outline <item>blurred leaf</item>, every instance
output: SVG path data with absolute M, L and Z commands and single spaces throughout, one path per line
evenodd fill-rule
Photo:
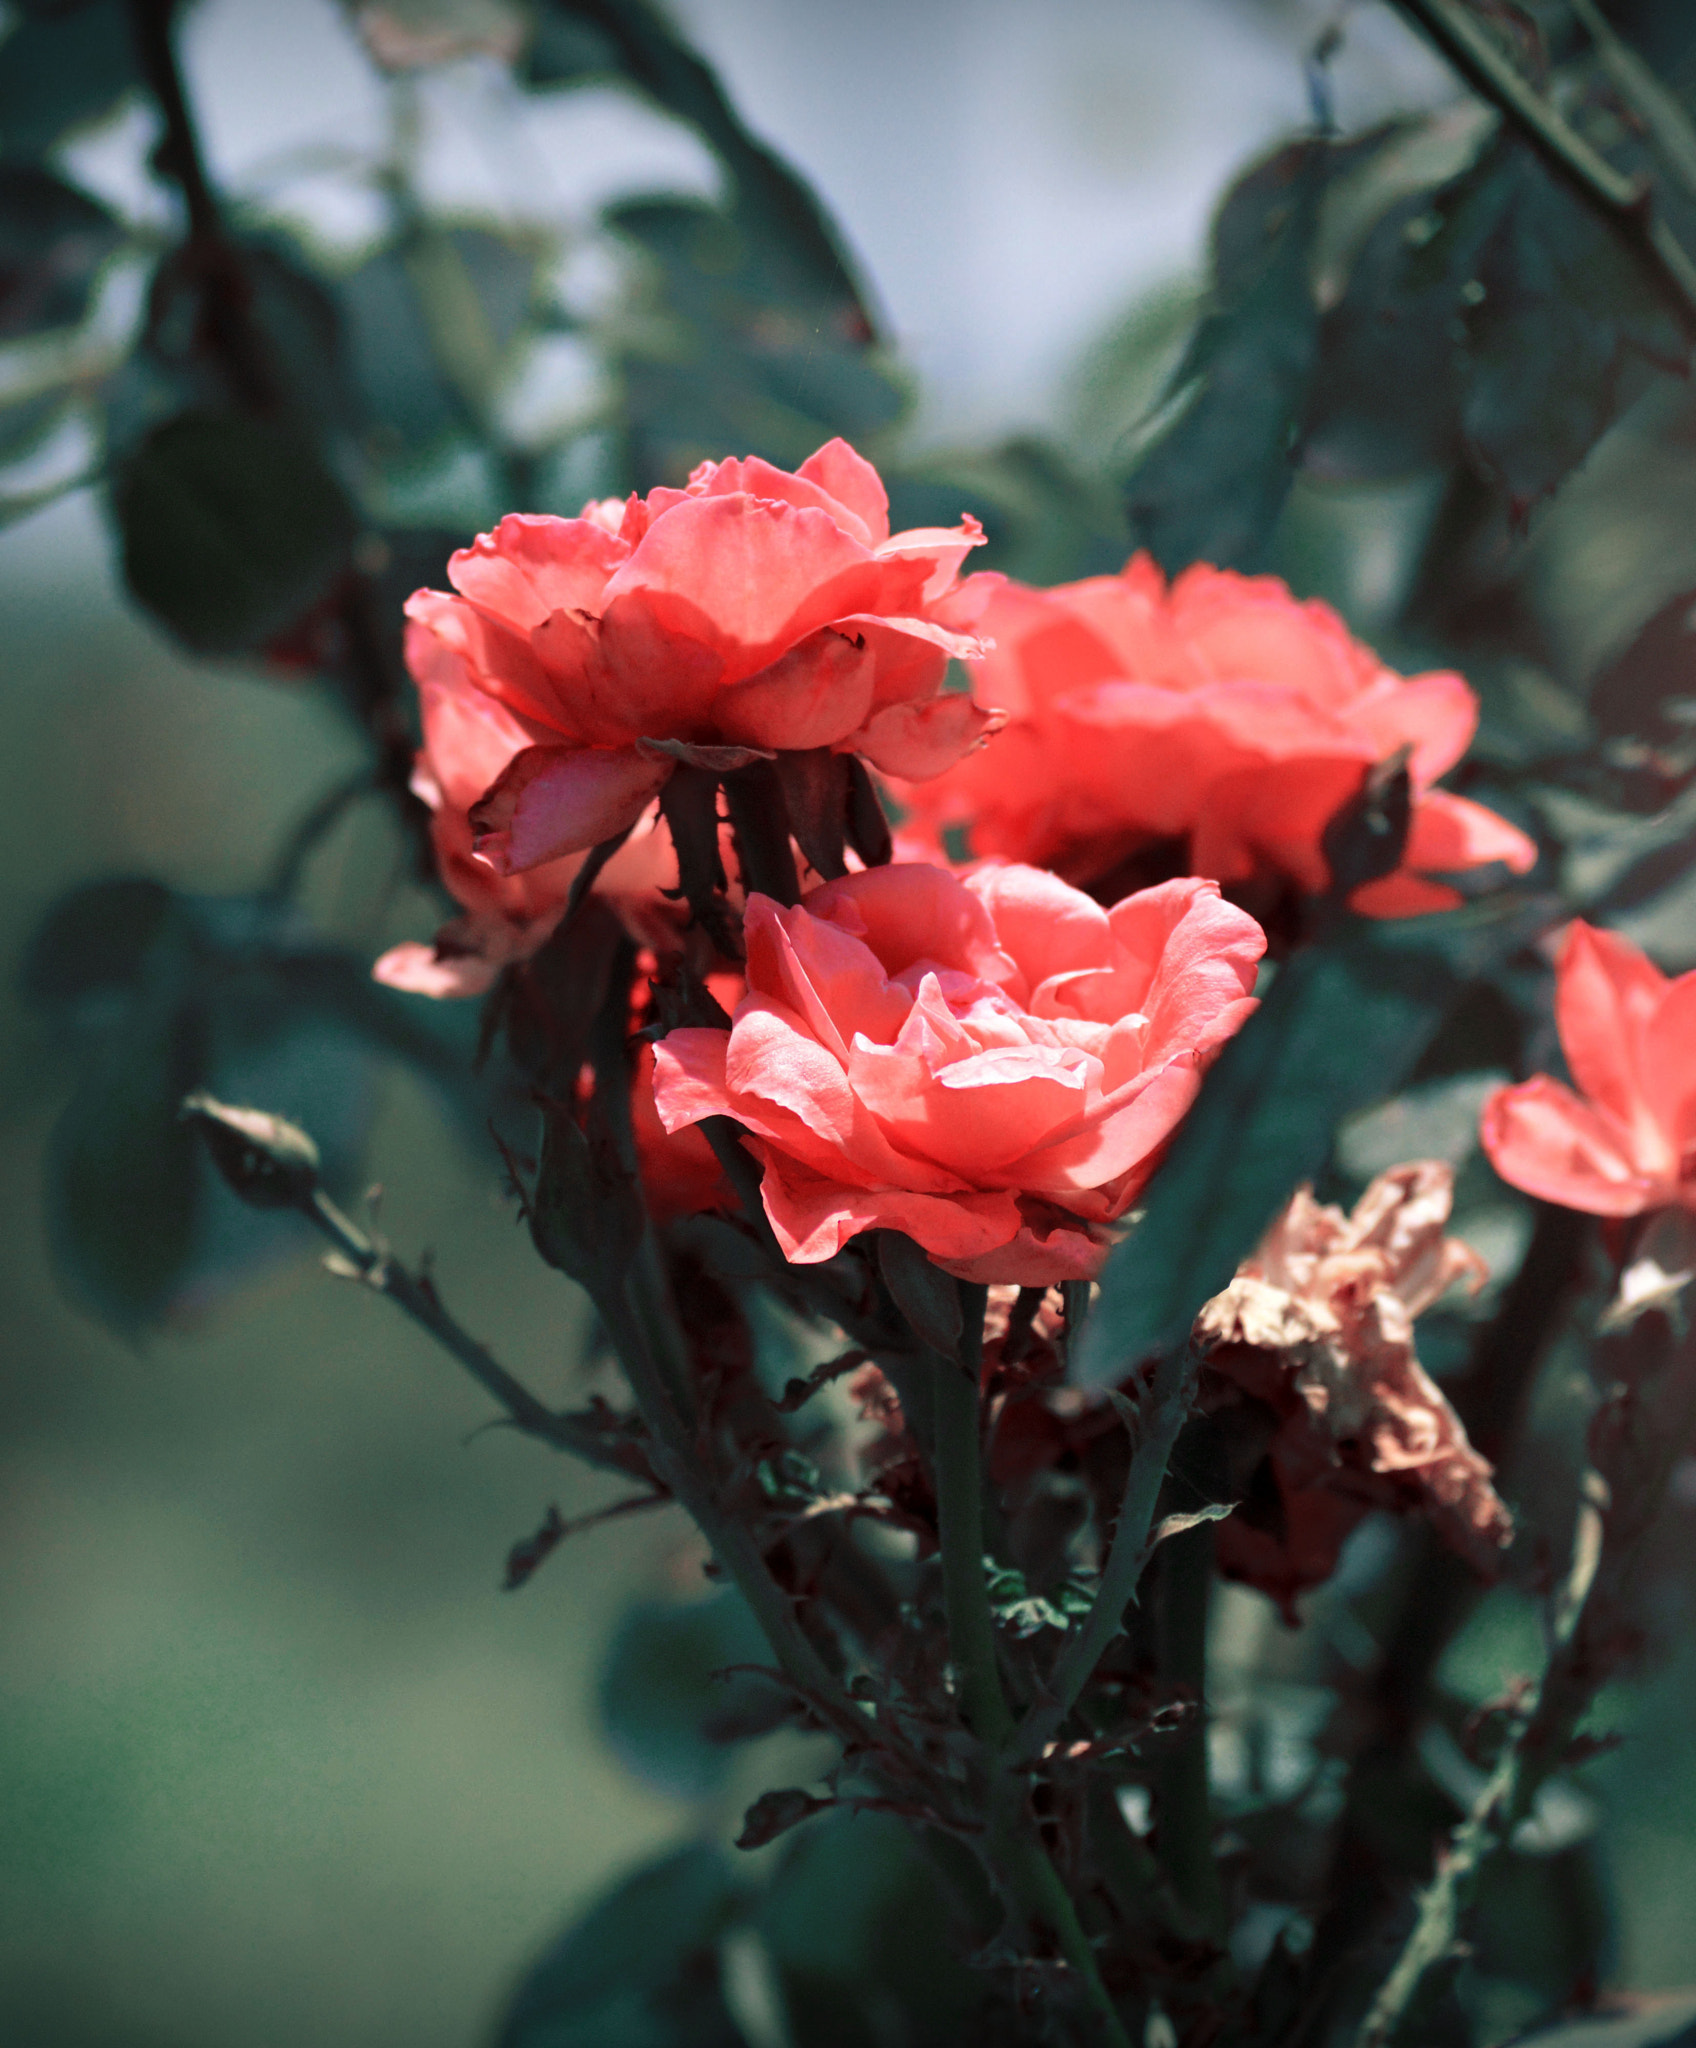
M 938 1870 L 912 1828 L 896 1818 L 877 1814 L 833 1814 L 792 1838 L 758 1908 L 757 1926 L 779 1974 L 795 2048 L 882 2048 L 894 2038 L 919 2043 L 971 2042 L 984 2006 L 984 1985 L 961 1959 L 962 1931 Z M 896 2014 L 903 2032 L 892 2032 Z M 964 1879 L 970 1893 L 975 1872 Z
M 296 425 L 226 413 L 190 410 L 152 430 L 123 464 L 112 497 L 131 594 L 194 653 L 229 654 L 252 648 L 315 601 L 345 562 L 357 528 L 353 508 L 312 444 Z
M 717 1850 L 697 1843 L 640 1870 L 582 1916 L 536 1963 L 519 1987 L 495 2037 L 497 2048 L 745 2048 L 744 2037 L 731 2018 L 720 1991 L 718 1944 L 741 1910 L 742 1894 L 724 1858 Z
M 0 154 L 13 162 L 40 156 L 71 128 L 107 113 L 120 96 L 138 82 L 131 31 L 123 0 L 83 0 L 83 4 L 31 11 L 0 41 Z
M 648 0 L 543 0 L 542 29 L 531 52 L 531 66 L 553 64 L 579 65 L 599 48 L 614 54 L 619 75 L 700 134 L 727 169 L 735 192 L 730 210 L 741 227 L 757 240 L 772 297 L 833 310 L 834 321 L 821 341 L 862 345 L 873 340 L 872 323 L 855 282 L 845 247 L 818 199 L 804 179 L 746 130 L 711 68 L 677 36 Z M 554 75 L 576 78 L 581 72 L 556 70 Z M 532 83 L 551 82 L 532 69 Z
M 1556 2026 L 1518 2037 L 1516 2048 L 1696 2048 L 1696 1993 L 1677 1991 L 1650 1995 L 1628 1995 L 1628 2009 L 1560 2022 Z
M 399 249 L 391 246 L 376 253 L 338 281 L 337 288 L 352 368 L 367 418 L 399 448 L 415 453 L 459 425 L 462 415 L 458 400 L 435 357 L 411 276 Z
M 1445 933 L 1358 921 L 1336 944 L 1306 950 L 1284 965 L 1258 1012 L 1221 1053 L 1149 1190 L 1145 1214 L 1103 1269 L 1101 1292 L 1076 1348 L 1074 1375 L 1086 1386 L 1116 1383 L 1147 1356 L 1183 1342 L 1200 1305 L 1225 1286 L 1288 1196 L 1325 1165 L 1338 1121 L 1392 1092 L 1413 1068 L 1465 983 L 1512 939 L 1512 928 L 1498 912 L 1493 919 L 1455 917 Z
M 1121 568 L 1131 547 L 1116 493 L 1098 477 L 1081 471 L 1062 450 L 1034 435 L 1018 435 L 985 450 L 946 451 L 888 475 L 892 527 L 955 525 L 967 509 L 984 524 L 987 544 L 967 566 L 996 570 L 1042 586 Z
M 1635 737 L 1663 742 L 1696 737 L 1696 592 L 1684 591 L 1672 597 L 1646 622 L 1628 648 L 1614 660 L 1591 687 L 1589 710 L 1600 732 L 1611 737 Z
M 0 339 L 12 339 L 41 329 L 71 325 L 83 319 L 97 272 L 124 239 L 123 227 L 103 206 L 59 177 L 37 167 L 0 163 Z
M 101 1043 L 53 1133 L 46 1166 L 45 1208 L 49 1247 L 63 1285 L 106 1324 L 131 1339 L 161 1321 L 176 1297 L 191 1254 L 203 1191 L 197 1144 L 178 1117 L 179 1100 L 205 1070 L 206 1019 L 194 1005 L 173 1001 L 170 988 L 160 987 L 127 1011 L 122 1030 Z
M 628 1611 L 615 1635 L 599 1685 L 599 1714 L 611 1746 L 629 1768 L 665 1792 L 684 1798 L 703 1798 L 724 1783 L 732 1761 L 730 1749 L 711 1734 L 714 1722 L 734 1720 L 742 1710 L 758 1718 L 767 1706 L 771 1686 L 751 1673 L 724 1679 L 713 1676 L 735 1665 L 764 1664 L 769 1654 L 758 1626 L 738 1593 L 724 1592 L 694 1602 L 641 1602 Z
M 1684 374 L 1692 348 L 1683 326 L 1633 253 L 1518 140 L 1503 139 L 1483 172 L 1497 213 L 1463 291 L 1463 355 L 1467 380 L 1461 420 L 1470 446 L 1484 469 L 1504 487 L 1519 517 L 1555 489 L 1657 371 Z
M 694 200 L 630 201 L 608 209 L 607 225 L 638 248 L 648 263 L 648 288 L 618 352 L 633 479 L 641 489 L 656 481 L 680 481 L 700 459 L 745 450 L 792 467 L 834 432 L 861 443 L 895 423 L 905 403 L 905 391 L 886 364 L 826 306 L 793 302 L 781 277 L 782 259 L 753 225 Z
M 21 991 L 80 1059 L 81 1075 L 50 1146 L 47 1197 L 50 1243 L 58 1275 L 71 1296 L 130 1338 L 219 1295 L 247 1272 L 306 1240 L 299 1218 L 260 1215 L 244 1207 L 215 1176 L 178 1113 L 183 1095 L 201 1086 L 230 1101 L 272 1103 L 322 1134 L 324 1182 L 341 1195 L 356 1185 L 379 1059 L 399 1056 L 439 1087 L 481 1137 L 487 1105 L 469 1070 L 468 1018 L 439 1025 L 401 997 L 370 982 L 366 961 L 301 942 L 283 906 L 262 898 L 190 899 L 145 879 L 121 878 L 72 891 L 50 911 L 24 953 Z
M 1242 178 L 1221 206 L 1214 232 L 1214 307 L 1194 335 L 1172 382 L 1168 399 L 1182 409 L 1141 456 L 1125 484 L 1124 505 L 1133 546 L 1148 548 L 1170 575 L 1199 559 L 1238 569 L 1257 566 L 1293 479 L 1292 452 L 1316 354 L 1319 316 L 1309 279 L 1321 197 L 1332 164 L 1333 144 L 1316 138 L 1286 146 Z

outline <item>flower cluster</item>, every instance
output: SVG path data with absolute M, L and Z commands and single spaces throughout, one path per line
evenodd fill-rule
M 1325 830 L 1376 769 L 1406 763 L 1412 822 L 1397 872 L 1356 892 L 1357 907 L 1397 915 L 1459 900 L 1441 875 L 1494 862 L 1527 869 L 1532 843 L 1484 807 L 1434 787 L 1469 742 L 1477 703 L 1458 675 L 1396 676 L 1320 605 L 1298 603 L 1281 583 L 1195 567 L 1169 587 L 1151 562 L 1046 593 L 961 569 L 982 534 L 975 524 L 894 533 L 877 471 L 838 440 L 789 473 L 756 458 L 702 464 L 683 488 L 588 505 L 577 520 L 513 515 L 449 561 L 450 592 L 418 591 L 406 609 L 425 737 L 414 784 L 431 809 L 439 869 L 462 910 L 430 946 L 397 947 L 377 965 L 383 980 L 427 994 L 475 994 L 547 942 L 576 887 L 591 884 L 649 955 L 677 954 L 691 932 L 694 967 L 743 974 L 729 1022 L 688 1022 L 636 1057 L 634 1118 L 651 1213 L 665 1218 L 729 1201 L 727 1181 L 693 1126 L 725 1116 L 759 1165 L 765 1216 L 790 1262 L 823 1263 L 868 1229 L 900 1230 L 957 1277 L 1030 1286 L 1093 1276 L 1196 1092 L 1205 1066 L 1251 1011 L 1262 928 L 1220 890 L 1327 889 Z M 876 803 L 852 757 L 897 786 L 912 815 L 899 863 L 855 803 Z M 1154 844 L 1180 847 L 1179 878 L 1131 890 L 1137 860 Z M 941 849 L 946 829 L 961 828 L 977 864 L 952 871 Z M 945 686 L 950 657 L 967 663 L 977 695 Z

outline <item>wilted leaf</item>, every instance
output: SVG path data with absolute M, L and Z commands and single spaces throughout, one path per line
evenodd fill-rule
M 616 1633 L 599 1685 L 599 1715 L 611 1746 L 627 1767 L 674 1797 L 699 1798 L 713 1792 L 728 1775 L 732 1753 L 710 1733 L 714 1722 L 742 1707 L 759 1717 L 769 1708 L 772 1687 L 752 1672 L 716 1678 L 732 1666 L 761 1664 L 769 1653 L 757 1624 L 738 1593 L 726 1592 L 689 1603 L 643 1602 L 630 1609 Z
M 37 167 L 0 163 L 0 339 L 10 339 L 46 328 L 71 325 L 83 319 L 97 272 L 123 241 L 123 227 L 103 206 L 59 177 Z
M 124 463 L 114 484 L 113 505 L 122 544 L 125 575 L 132 594 L 193 652 L 228 655 L 254 647 L 317 600 L 345 561 L 358 525 L 354 509 L 310 440 L 295 424 L 206 411 L 188 411 L 149 432 Z
M 497 2048 L 746 2048 L 719 1990 L 718 1944 L 742 1908 L 742 1894 L 720 1852 L 698 1843 L 641 1869 L 589 1910 L 536 1963 L 518 1988 L 495 2037 Z

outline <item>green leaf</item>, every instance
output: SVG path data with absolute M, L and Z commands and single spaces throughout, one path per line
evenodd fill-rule
M 1174 380 L 1172 396 L 1183 408 L 1141 457 L 1124 486 L 1125 512 L 1133 545 L 1148 548 L 1171 575 L 1198 559 L 1237 568 L 1257 567 L 1293 480 L 1293 450 L 1316 356 L 1319 316 L 1308 276 L 1332 145 L 1316 140 L 1290 145 L 1244 179 L 1224 203 L 1215 232 L 1216 307 L 1199 327 Z
M 138 82 L 132 35 L 123 0 L 85 0 L 85 4 L 29 13 L 0 43 L 0 155 L 13 161 L 39 157 L 72 128 L 107 114 L 120 96 Z
M 1100 1296 L 1074 1349 L 1074 1375 L 1085 1385 L 1115 1384 L 1146 1357 L 1183 1342 L 1199 1306 L 1228 1283 L 1288 1195 L 1325 1165 L 1338 1121 L 1395 1090 L 1414 1067 L 1460 990 L 1513 936 L 1512 924 L 1498 912 L 1492 918 L 1458 913 L 1439 931 L 1357 922 L 1336 944 L 1299 954 L 1282 968 L 1261 1008 L 1218 1058 L 1150 1188 L 1144 1216 L 1104 1268 Z
M 192 409 L 150 431 L 123 464 L 114 484 L 113 507 L 121 539 L 126 580 L 134 597 L 193 652 L 226 655 L 250 649 L 284 626 L 321 596 L 345 561 L 358 526 L 353 508 L 310 440 L 295 424 Z
M 532 62 L 562 48 L 561 35 L 569 36 L 573 63 L 593 62 L 596 51 L 612 52 L 620 77 L 699 133 L 727 169 L 734 191 L 732 214 L 761 242 L 775 296 L 835 309 L 842 339 L 859 345 L 872 339 L 872 320 L 854 280 L 848 250 L 809 184 L 745 128 L 712 69 L 672 31 L 658 10 L 643 0 L 548 0 L 541 11 L 544 28 L 533 48 Z
M 497 2048 L 745 2048 L 744 2039 L 725 2006 L 719 1980 L 718 1944 L 740 1913 L 743 1895 L 723 1855 L 698 1843 L 642 1868 L 589 1910 L 536 1963 L 520 1985 L 495 2034 Z
M 1500 210 L 1463 291 L 1464 433 L 1478 463 L 1503 487 L 1518 518 L 1553 491 L 1657 372 L 1685 374 L 1691 359 L 1690 337 L 1635 255 L 1523 145 L 1504 139 L 1490 165 Z
M 103 206 L 64 180 L 35 166 L 0 163 L 0 339 L 9 340 L 44 329 L 74 325 L 84 317 L 97 273 L 125 238 L 122 226 Z
M 919 1245 L 900 1231 L 884 1230 L 877 1233 L 878 1269 L 899 1311 L 922 1342 L 946 1358 L 953 1358 L 959 1347 L 963 1325 L 960 1283 L 937 1268 Z
M 202 1216 L 204 1189 L 196 1142 L 177 1115 L 181 1097 L 204 1072 L 207 1026 L 203 1012 L 159 989 L 127 1014 L 125 1030 L 102 1043 L 54 1130 L 47 1157 L 45 1201 L 48 1242 L 59 1277 L 67 1292 L 118 1333 L 133 1339 L 162 1321 L 179 1294 Z
M 982 2038 L 983 1984 L 960 1958 L 967 1947 L 977 1947 L 994 1923 L 989 1910 L 982 1925 L 964 1929 L 936 1864 L 945 1861 L 959 1890 L 972 1899 L 983 1885 L 972 1858 L 955 1860 L 935 1837 L 924 1847 L 911 1825 L 890 1815 L 837 1813 L 822 1817 L 791 1838 L 757 1911 L 757 1927 L 779 1976 L 795 2048 L 882 2048 L 895 2037 L 916 2043 L 965 2043 Z M 899 2013 L 902 2033 L 895 2036 L 891 2019 Z
M 759 1720 L 768 1706 L 772 1685 L 751 1672 L 724 1678 L 714 1676 L 734 1666 L 763 1665 L 769 1654 L 758 1626 L 738 1593 L 724 1592 L 693 1602 L 641 1602 L 627 1612 L 612 1643 L 599 1685 L 600 1719 L 612 1748 L 633 1772 L 675 1797 L 702 1798 L 717 1789 L 728 1777 L 733 1751 L 714 1737 L 715 1724 L 733 1725 L 744 1719 Z
M 438 1084 L 481 1135 L 484 1118 L 473 1111 L 465 1048 L 414 1019 L 406 1000 L 372 986 L 366 961 L 298 944 L 277 905 L 261 899 L 187 899 L 145 880 L 121 879 L 74 891 L 51 910 L 24 953 L 22 991 L 80 1061 L 80 1079 L 51 1140 L 46 1193 L 50 1245 L 59 1278 L 70 1296 L 126 1337 L 137 1338 L 194 1304 L 202 1309 L 256 1269 L 308 1241 L 300 1218 L 248 1210 L 219 1180 L 176 1111 L 183 1094 L 202 1086 L 228 1101 L 272 1104 L 323 1135 L 325 1184 L 340 1195 L 356 1187 L 380 1058 L 399 1054 Z

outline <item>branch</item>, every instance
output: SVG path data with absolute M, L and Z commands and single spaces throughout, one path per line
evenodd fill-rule
M 300 1208 L 336 1248 L 328 1262 L 331 1272 L 362 1282 L 389 1300 L 435 1339 L 505 1411 L 508 1419 L 518 1430 L 603 1468 L 629 1473 L 629 1466 L 610 1451 L 601 1433 L 576 1417 L 551 1410 L 542 1403 L 451 1316 L 428 1278 L 411 1273 L 380 1243 L 362 1231 L 319 1189 Z
M 1495 105 L 1550 167 L 1588 206 L 1599 213 L 1653 274 L 1689 333 L 1696 337 L 1696 264 L 1654 210 L 1652 186 L 1617 170 L 1523 78 L 1466 6 L 1455 0 L 1396 0 L 1479 96 Z
M 1461 1921 L 1489 1861 L 1531 1811 L 1541 1788 L 1567 1760 L 1578 1726 L 1617 1662 L 1614 1617 L 1675 1468 L 1696 1429 L 1696 1334 L 1695 1330 L 1654 1364 L 1655 1390 L 1670 1397 L 1665 1408 L 1652 1403 L 1644 1414 L 1634 1388 L 1600 1411 L 1592 1429 L 1598 1464 L 1615 1470 L 1587 1471 L 1569 1571 L 1553 1605 L 1553 1648 L 1542 1680 L 1524 1701 L 1497 1766 L 1448 1845 L 1435 1876 L 1419 1896 L 1414 1926 L 1355 2037 L 1354 2048 L 1385 2048 L 1398 2034 L 1427 1975 L 1451 1956 Z
M 1013 1755 L 1020 1764 L 1033 1764 L 1054 1740 L 1121 1625 L 1151 1553 L 1150 1534 L 1161 1484 L 1193 1396 L 1199 1366 L 1191 1346 L 1168 1352 L 1160 1362 L 1149 1399 L 1146 1426 L 1133 1451 L 1122 1504 L 1095 1601 L 1077 1629 L 1069 1637 L 1049 1679 L 1049 1695 L 1030 1710 L 1019 1732 Z
M 961 1284 L 960 1289 L 964 1314 L 958 1361 L 935 1356 L 927 1361 L 934 1384 L 935 1470 L 941 1562 L 950 1652 L 958 1674 L 963 1715 L 972 1732 L 993 1749 L 1005 1747 L 1016 1727 L 1002 1685 L 984 1562 L 983 1487 L 979 1378 L 986 1290 Z

